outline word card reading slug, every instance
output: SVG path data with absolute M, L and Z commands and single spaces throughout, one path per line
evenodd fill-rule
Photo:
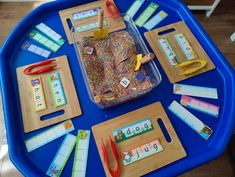
M 181 98 L 181 103 L 182 105 L 195 110 L 202 112 L 215 117 L 218 117 L 219 113 L 219 107 L 209 103 L 204 102 L 188 96 L 184 96 L 184 94 Z
M 48 170 L 47 171 L 47 175 L 53 177 L 59 177 L 61 174 L 65 166 L 67 161 L 69 158 L 74 147 L 76 143 L 76 136 L 75 136 L 71 134 L 67 134 L 62 143 L 53 160 Z
M 151 30 L 155 27 L 168 16 L 168 14 L 162 10 L 163 11 L 161 11 L 150 19 L 150 20 L 143 25 L 143 27 L 147 30 Z
M 156 139 L 152 141 L 138 146 L 130 150 L 126 151 L 122 153 L 122 157 L 124 166 L 126 166 L 137 161 L 160 152 L 163 151 L 163 148 L 161 144 L 160 143 L 159 139 Z
M 88 155 L 89 146 L 90 136 L 90 131 L 88 130 L 78 130 L 77 138 L 76 141 L 77 141 L 75 153 L 73 167 L 72 177 L 85 177 L 86 175 L 86 171 Z
M 148 6 L 137 19 L 135 22 L 135 23 L 137 26 L 142 27 L 144 24 L 151 16 L 157 9 L 157 8 L 160 6 L 154 3 L 152 1 Z
M 50 39 L 44 35 L 40 33 L 35 30 L 33 30 L 29 33 L 28 37 L 32 39 L 45 47 L 54 52 L 57 52 L 61 46 Z
M 56 74 L 53 74 L 49 76 L 48 77 L 50 87 L 52 95 L 53 95 L 54 103 L 56 107 L 57 107 L 67 104 L 66 98 L 64 92 L 64 91 L 61 80 L 60 75 L 59 73 L 54 73 Z
M 92 22 L 87 24 L 81 25 L 77 28 L 77 32 L 82 32 L 89 31 L 95 29 L 99 28 L 98 27 L 98 22 Z M 108 23 L 105 19 L 103 22 L 103 26 L 107 26 L 108 24 Z
M 149 131 L 153 130 L 153 126 L 150 119 L 148 118 L 132 124 L 130 124 L 126 126 L 113 131 L 114 132 L 112 132 L 115 139 L 116 143 L 118 143 L 131 138 L 133 137 Z
M 173 93 L 175 94 L 184 95 L 200 97 L 216 99 L 218 99 L 218 97 L 217 88 L 204 87 L 198 86 L 187 85 L 179 84 L 174 84 Z
M 68 120 L 53 127 L 37 135 L 32 137 L 25 141 L 26 147 L 28 152 L 30 152 L 36 149 L 41 147 L 46 144 L 51 142 L 56 139 L 74 130 L 74 128 L 73 124 L 71 120 Z
M 158 41 L 167 58 L 169 62 L 172 66 L 175 66 L 181 63 L 180 59 L 179 58 L 175 52 L 175 51 L 171 45 L 170 44 L 168 40 L 169 39 L 164 38 L 159 40 Z
M 42 56 L 42 57 L 47 58 L 50 56 L 51 52 L 47 50 L 43 49 L 42 48 L 35 45 L 28 41 L 26 41 L 22 44 L 21 48 L 24 50 L 27 50 L 28 51 L 36 54 Z
M 65 41 L 60 34 L 59 34 L 43 23 L 41 23 L 37 25 L 36 26 L 35 28 L 50 38 L 56 42 L 57 44 L 62 45 L 63 45 Z
M 91 9 L 84 11 L 73 13 L 73 20 L 77 21 L 78 20 L 87 18 L 92 17 L 98 15 L 98 8 L 94 8 L 92 9 Z
M 179 45 L 183 51 L 188 60 L 190 60 L 197 59 L 198 57 L 194 50 L 193 50 L 191 46 L 186 38 L 183 33 L 179 33 L 181 34 L 175 34 L 174 36 Z
M 34 111 L 36 112 L 46 109 L 46 104 L 44 92 L 42 82 L 41 77 L 39 77 L 37 78 L 31 79 L 30 84 L 32 96 L 32 98 L 34 105 Z
M 210 128 L 201 121 L 195 116 L 187 110 L 181 105 L 177 102 L 175 101 L 174 100 L 168 108 L 171 111 L 179 118 L 183 121 L 200 135 L 206 140 L 208 139 L 213 132 L 211 128 Z
M 144 0 L 135 0 L 126 13 L 127 14 L 128 14 L 132 19 L 144 3 L 146 1 Z

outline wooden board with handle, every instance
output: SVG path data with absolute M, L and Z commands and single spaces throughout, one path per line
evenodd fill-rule
M 146 118 L 150 118 L 153 126 L 153 130 L 152 130 L 116 144 L 117 149 L 119 154 L 126 150 L 130 149 L 148 142 L 156 138 L 159 138 L 164 150 L 163 151 L 153 155 L 145 158 L 126 166 L 124 166 L 121 158 L 119 158 L 121 172 L 120 177 L 133 177 L 142 176 L 148 173 L 178 160 L 186 156 L 186 153 L 181 143 L 162 106 L 160 102 L 157 102 L 129 113 L 125 114 L 113 119 L 94 126 L 92 128 L 93 133 L 100 156 L 106 175 L 110 177 L 108 169 L 105 165 L 103 158 L 101 147 L 101 139 L 103 138 L 104 142 L 108 142 L 109 136 L 113 138 L 112 131 L 130 124 L 137 122 Z M 158 123 L 158 119 L 162 120 L 171 138 L 171 142 L 167 142 L 161 129 Z M 110 159 L 110 164 L 113 170 L 115 167 L 115 163 L 113 158 Z M 108 145 L 108 155 L 112 157 L 109 143 Z
M 81 12 L 96 8 L 101 8 L 104 12 L 104 20 L 106 20 L 108 24 L 108 25 L 103 28 L 108 28 L 109 32 L 112 32 L 124 29 L 127 27 L 122 19 L 123 18 L 116 18 L 114 19 L 110 18 L 107 12 L 106 5 L 106 0 L 99 0 L 101 1 L 97 1 L 86 4 L 81 5 L 71 8 L 60 11 L 59 12 L 60 17 L 66 34 L 69 44 L 73 44 L 72 33 L 71 35 L 71 30 L 68 24 L 68 21 L 70 21 L 73 27 L 77 27 L 82 24 L 93 22 L 96 22 L 98 18 L 97 15 L 95 16 L 77 20 L 73 20 L 73 14 L 78 13 L 76 12 Z M 74 31 L 73 33 L 75 40 L 76 41 L 77 41 L 81 40 L 83 36 L 93 36 L 94 31 L 98 29 L 93 29 L 95 30 L 90 30 L 85 32 L 81 32 L 81 33 Z M 113 0 L 108 0 L 114 3 Z
M 158 59 L 166 74 L 171 83 L 175 83 L 192 77 L 206 72 L 214 69 L 216 67 L 215 66 L 211 60 L 198 41 L 187 26 L 184 21 L 180 21 L 180 22 L 175 23 L 147 32 L 144 34 L 146 38 Z M 158 42 L 158 40 L 163 38 L 167 38 L 173 48 L 181 61 L 183 62 L 188 61 L 183 51 L 182 50 L 174 37 L 175 34 L 180 34 L 178 33 L 183 33 L 186 38 L 193 49 L 198 56 L 198 59 L 206 60 L 207 61 L 207 65 L 205 67 L 198 71 L 192 74 L 188 75 L 181 75 L 179 74 L 186 70 L 193 67 L 197 67 L 198 64 L 194 64 L 186 67 L 180 68 L 176 68 L 170 64 L 164 52 Z M 167 33 L 162 33 L 168 31 L 171 30 L 171 32 Z
M 23 119 L 24 131 L 27 133 L 56 123 L 72 118 L 76 117 L 82 114 L 76 91 L 75 89 L 73 80 L 67 58 L 66 56 L 62 56 L 56 58 L 50 59 L 56 61 L 52 63 L 58 66 L 54 69 L 45 73 L 34 75 L 26 75 L 23 73 L 24 69 L 31 65 L 29 65 L 17 68 L 17 75 L 19 92 L 21 105 L 21 110 Z M 43 87 L 46 103 L 47 109 L 36 112 L 34 110 L 34 105 L 32 99 L 30 84 L 30 80 L 40 76 L 42 80 Z M 58 72 L 60 75 L 62 84 L 67 102 L 65 105 L 57 107 L 55 106 L 52 94 L 50 88 L 48 80 L 48 76 L 52 74 Z M 52 118 L 44 120 L 40 120 L 43 116 L 54 113 L 63 110 L 64 114 L 56 116 Z

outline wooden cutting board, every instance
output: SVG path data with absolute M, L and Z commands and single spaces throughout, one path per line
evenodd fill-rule
M 125 126 L 139 121 L 148 118 L 150 118 L 154 129 L 152 130 L 116 144 L 117 149 L 119 154 L 126 150 L 151 141 L 156 138 L 159 138 L 164 150 L 163 151 L 128 165 L 124 166 L 121 158 L 119 158 L 120 163 L 121 167 L 121 177 L 136 177 L 144 175 L 150 172 L 158 169 L 162 167 L 178 160 L 186 156 L 186 153 L 175 131 L 160 102 L 158 102 L 134 111 L 105 122 L 94 126 L 92 128 L 93 133 L 100 156 L 106 175 L 110 177 L 108 170 L 104 163 L 101 148 L 101 140 L 103 137 L 104 142 L 108 142 L 109 136 L 113 138 L 112 131 Z M 158 123 L 158 119 L 162 120 L 171 138 L 171 142 L 167 142 L 163 133 Z M 115 163 L 113 158 L 110 158 L 110 163 L 113 170 L 115 167 Z M 108 144 L 108 155 L 112 157 L 109 143 L 105 143 Z
M 23 73 L 24 69 L 31 65 L 29 65 L 17 68 L 17 74 L 19 93 L 20 97 L 22 117 L 23 117 L 24 131 L 27 133 L 56 123 L 72 118 L 76 117 L 82 114 L 80 106 L 74 85 L 73 79 L 71 74 L 69 65 L 66 56 L 62 56 L 55 58 L 51 59 L 51 60 L 55 59 L 56 61 L 52 63 L 57 65 L 56 69 L 49 72 L 37 75 L 26 75 Z M 42 80 L 47 109 L 37 112 L 34 111 L 34 105 L 32 99 L 30 84 L 31 79 L 38 77 L 39 75 Z M 64 106 L 55 107 L 48 80 L 48 76 L 52 74 L 59 72 L 61 79 L 64 92 L 67 102 Z M 42 116 L 63 110 L 64 114 L 56 116 L 52 118 L 45 120 L 41 120 Z
M 112 32 L 124 29 L 126 28 L 126 26 L 124 22 L 121 18 L 114 19 L 110 18 L 107 12 L 106 5 L 106 0 L 99 0 L 101 1 L 90 2 L 92 3 L 85 4 L 71 8 L 60 11 L 59 12 L 60 17 L 66 34 L 69 44 L 73 44 L 73 38 L 72 40 L 71 30 L 68 24 L 68 21 L 70 21 L 72 25 L 77 27 L 82 24 L 87 23 L 89 23 L 97 21 L 98 16 L 94 16 L 82 19 L 77 20 L 73 20 L 73 14 L 78 13 L 76 12 L 81 12 L 96 8 L 100 8 L 104 10 L 104 20 L 106 20 L 108 24 L 108 25 L 104 27 L 109 29 L 109 32 Z M 93 29 L 95 30 L 92 30 L 80 33 L 73 33 L 75 38 L 76 42 L 82 39 L 83 36 L 92 36 L 94 31 L 98 29 Z M 112 2 L 115 4 L 113 0 L 109 0 Z
M 166 74 L 171 83 L 175 83 L 195 76 L 206 72 L 214 69 L 215 67 L 213 63 L 198 41 L 187 26 L 184 21 L 174 23 L 170 25 L 166 26 L 147 32 L 144 34 L 146 38 L 158 59 Z M 202 59 L 207 61 L 207 65 L 205 67 L 198 71 L 192 74 L 188 75 L 178 75 L 181 73 L 185 70 L 191 68 L 196 66 L 194 65 L 189 66 L 182 68 L 176 68 L 170 64 L 164 52 L 158 42 L 158 40 L 163 38 L 167 38 L 171 45 L 182 62 L 188 61 L 185 55 L 174 37 L 174 35 L 179 33 L 183 33 L 186 38 L 193 49 L 198 56 L 198 59 Z M 173 32 L 165 33 L 163 32 L 169 31 L 170 30 Z

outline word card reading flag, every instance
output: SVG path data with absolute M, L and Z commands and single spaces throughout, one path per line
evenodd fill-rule
M 174 84 L 173 91 L 174 94 L 185 95 L 200 97 L 216 99 L 218 99 L 218 97 L 217 88 L 204 87 L 198 86 L 187 85 L 179 84 Z
M 24 50 L 27 50 L 28 51 L 36 54 L 41 56 L 45 58 L 48 58 L 51 53 L 50 51 L 43 49 L 42 48 L 35 45 L 28 41 L 26 41 L 22 44 L 21 48 Z
M 175 101 L 174 100 L 168 108 L 171 111 L 178 117 L 194 130 L 206 140 L 208 139 L 213 132 L 211 128 L 210 128 L 201 121 L 195 116 L 187 110 L 181 105 L 177 102 Z
M 137 161 L 160 152 L 163 151 L 163 148 L 161 144 L 160 143 L 159 139 L 154 139 L 153 141 L 143 144 L 122 153 L 122 157 L 124 166 L 126 166 Z
M 43 23 L 41 23 L 37 25 L 36 26 L 35 28 L 50 38 L 58 44 L 61 45 L 63 45 L 65 41 L 60 34 L 59 34 Z
M 41 77 L 36 77 L 38 78 L 31 79 L 30 83 L 32 98 L 34 104 L 34 108 L 35 112 L 36 112 L 46 109 L 46 104 L 45 97 L 43 89 Z
M 28 152 L 30 152 L 36 149 L 41 147 L 46 144 L 51 142 L 56 139 L 74 130 L 74 128 L 73 124 L 71 120 L 68 120 L 53 127 L 37 135 L 32 137 L 25 141 L 25 144 Z
M 61 81 L 60 74 L 58 73 L 54 73 L 56 74 L 53 74 L 49 76 L 48 77 L 50 87 L 52 95 L 53 95 L 54 103 L 56 107 L 57 107 L 67 104 L 66 98 L 64 92 L 63 86 Z
M 195 52 L 192 48 L 188 41 L 184 35 L 185 34 L 181 33 L 179 34 L 175 34 L 174 36 L 177 41 L 179 45 L 183 51 L 188 60 L 192 60 L 198 58 L 197 54 Z
M 89 146 L 90 136 L 90 131 L 88 130 L 78 130 L 77 138 L 76 141 L 77 141 L 75 153 L 73 167 L 72 177 L 85 177 L 86 175 L 86 171 L 88 155 Z
M 53 160 L 48 170 L 47 171 L 47 175 L 53 177 L 59 177 L 61 174 L 72 151 L 76 143 L 76 136 L 75 136 L 71 134 L 67 134 L 62 143 Z
M 137 19 L 135 22 L 136 25 L 140 27 L 142 27 L 144 24 L 151 16 L 157 9 L 159 6 L 156 4 L 152 2 L 148 5 L 148 6 Z
M 205 101 L 198 100 L 194 98 L 188 96 L 184 96 L 184 94 L 181 98 L 181 103 L 182 105 L 195 110 L 202 112 L 215 117 L 218 117 L 219 113 L 219 107 L 209 103 L 203 102 Z
M 128 14 L 132 19 L 144 3 L 146 1 L 144 0 L 135 0 L 126 13 L 127 14 Z
M 153 126 L 150 119 L 148 118 L 132 124 L 130 124 L 126 126 L 113 131 L 114 132 L 112 132 L 115 139 L 116 143 L 118 143 L 131 138 L 133 137 L 149 131 L 153 130 Z

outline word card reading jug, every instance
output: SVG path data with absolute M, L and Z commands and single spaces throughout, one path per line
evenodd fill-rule
M 159 139 L 156 139 L 152 141 L 139 146 L 132 149 L 128 151 L 123 152 L 122 157 L 124 165 L 126 166 L 132 163 L 147 157 L 153 155 L 162 151 L 163 151 L 163 148 L 161 144 L 160 143 Z
M 149 131 L 153 129 L 153 126 L 150 119 L 148 118 L 132 124 L 130 124 L 126 126 L 113 131 L 114 132 L 112 132 L 115 139 L 116 143 L 118 143 L 131 138 L 141 134 Z

